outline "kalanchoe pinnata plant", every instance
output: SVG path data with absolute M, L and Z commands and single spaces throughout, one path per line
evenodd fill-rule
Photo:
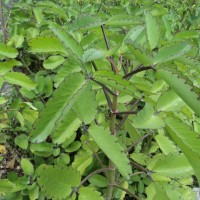
M 26 1 L 21 0 L 13 7 L 8 25 L 9 35 L 8 42 L 0 45 L 1 66 L 0 71 L 0 84 L 7 82 L 15 88 L 10 100 L 5 96 L 0 99 L 1 109 L 4 114 L 0 114 L 2 135 L 1 144 L 8 146 L 8 153 L 1 156 L 5 164 L 14 158 L 14 166 L 6 165 L 12 169 L 18 166 L 18 172 L 6 172 L 0 182 L 0 193 L 4 199 L 57 199 L 61 200 L 76 199 L 83 200 L 146 199 L 150 200 L 163 199 L 174 200 L 178 199 L 193 200 L 195 195 L 191 188 L 197 186 L 200 181 L 199 167 L 200 163 L 200 114 L 199 107 L 200 103 L 199 76 L 199 34 L 197 30 L 199 25 L 199 3 L 184 4 L 180 2 L 166 1 L 99 1 L 95 4 L 91 1 Z M 11 133 L 10 137 L 6 136 L 7 130 Z

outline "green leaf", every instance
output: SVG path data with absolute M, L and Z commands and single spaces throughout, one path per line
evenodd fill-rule
M 145 67 L 146 66 L 152 65 L 152 58 L 143 52 L 138 48 L 134 47 L 134 46 L 129 44 L 128 47 L 133 55 L 134 55 L 137 60 L 141 62 L 141 65 L 142 63 Z
M 173 37 L 176 39 L 190 39 L 190 40 L 194 38 L 199 38 L 199 35 L 197 31 L 193 30 L 188 30 L 190 31 L 183 31 L 178 33 Z
M 169 154 L 165 156 L 163 156 L 152 166 L 149 169 L 154 172 L 158 173 L 163 176 L 166 176 L 172 178 L 180 178 L 187 177 L 193 175 L 193 170 L 190 164 L 184 155 L 176 153 L 177 154 Z
M 173 44 L 173 45 L 166 47 L 162 48 L 155 56 L 153 60 L 153 62 L 154 64 L 163 63 L 167 61 L 170 61 L 175 59 L 183 55 L 189 51 L 192 47 L 190 44 L 183 42 L 181 43 Z
M 140 111 L 139 111 L 137 115 L 133 117 L 132 122 L 135 128 L 150 129 L 158 129 L 164 127 L 164 120 L 163 122 L 162 118 L 155 114 L 154 108 L 153 107 L 150 103 L 146 103 L 144 108 Z
M 0 195 L 4 195 L 11 192 L 14 187 L 15 189 L 15 184 L 10 181 L 7 179 L 0 179 Z
M 153 49 L 157 46 L 159 39 L 160 34 L 158 22 L 157 24 L 156 20 L 152 14 L 148 12 L 145 12 L 146 27 L 147 31 L 147 35 L 149 43 L 150 43 L 151 49 Z
M 100 148 L 106 155 L 116 166 L 119 171 L 124 177 L 124 178 L 129 179 L 129 177 L 131 173 L 131 167 L 129 163 L 129 160 L 126 155 L 123 151 L 124 151 L 123 147 L 118 143 L 117 138 L 111 135 L 109 131 L 105 130 L 103 127 L 99 126 L 91 126 L 89 129 L 89 133 L 94 140 Z
M 167 136 L 160 134 L 159 134 L 155 136 L 155 139 L 163 153 L 166 155 L 170 153 L 172 153 L 177 152 L 177 148 L 173 143 Z
M 117 74 L 115 74 L 111 71 L 104 70 L 101 70 L 94 72 L 94 76 L 93 74 L 94 79 L 102 83 L 103 84 L 112 88 L 128 94 L 138 96 L 136 97 L 141 97 L 141 95 L 137 90 L 132 83 L 124 79 L 123 78 L 121 75 Z
M 24 134 L 22 134 L 18 135 L 15 139 L 15 144 L 19 146 L 19 147 L 23 149 L 27 149 L 28 147 L 28 136 Z
M 93 158 L 90 152 L 84 151 L 85 150 L 80 150 L 75 156 L 74 162 L 72 163 L 72 167 L 76 169 L 82 176 L 87 168 L 88 167 L 90 166 L 93 160 Z
M 134 18 L 132 15 L 124 14 L 116 14 L 118 15 L 114 15 L 109 18 L 107 22 L 105 22 L 106 25 L 113 26 L 121 26 L 119 27 L 123 26 L 137 24 L 139 24 L 137 20 L 136 22 Z
M 190 129 L 190 127 L 185 124 L 174 118 L 168 118 L 165 120 L 167 125 L 166 128 L 167 131 L 171 137 L 177 144 L 182 151 L 193 168 L 193 169 L 198 180 L 199 183 L 200 181 L 200 173 L 199 169 L 200 163 L 200 139 L 198 134 Z
M 108 181 L 104 176 L 97 174 L 95 174 L 88 179 L 90 183 L 97 187 L 107 187 L 108 185 Z
M 80 96 L 79 95 L 79 100 L 76 101 L 72 108 L 73 110 L 79 118 L 80 120 L 86 124 L 90 124 L 95 118 L 95 114 L 96 115 L 98 111 L 97 106 L 96 96 L 94 91 L 92 90 L 92 86 L 89 82 L 84 89 L 84 90 Z
M 8 100 L 3 97 L 0 97 L 0 105 L 1 105 L 7 102 Z
M 43 65 L 45 69 L 51 69 L 51 70 L 56 68 L 62 64 L 65 60 L 64 57 L 58 55 L 56 56 L 51 56 L 46 60 L 43 62 Z
M 49 26 L 49 27 L 58 38 L 63 44 L 65 48 L 69 50 L 69 54 L 70 53 L 75 56 L 78 60 L 81 60 L 83 52 L 83 50 L 81 46 L 77 42 L 71 35 L 62 29 L 61 28 L 60 26 L 54 23 L 51 23 Z
M 67 15 L 65 10 L 60 6 L 57 4 L 50 1 L 40 1 L 36 3 L 37 7 L 42 8 L 44 8 L 44 11 L 51 14 L 51 13 L 56 14 L 57 17 L 60 17 L 65 20 L 68 19 L 68 15 Z
M 22 63 L 16 60 L 12 59 L 13 60 L 9 60 L 4 62 L 0 62 L 0 76 L 3 76 L 4 75 L 11 70 L 13 70 L 11 69 L 15 66 L 22 66 Z
M 22 169 L 26 175 L 32 175 L 34 173 L 34 169 L 32 164 L 28 159 L 24 158 L 22 159 L 21 160 L 21 165 Z
M 14 58 L 17 57 L 18 53 L 16 49 L 6 45 L 2 43 L 0 43 L 0 55 L 3 56 L 10 58 Z
M 48 36 L 49 37 L 40 36 L 39 37 L 32 39 L 28 42 L 28 43 L 30 47 L 28 50 L 30 51 L 28 52 L 39 53 L 54 53 L 59 52 L 57 53 L 62 53 L 66 54 L 67 52 L 60 41 L 56 37 L 52 37 Z
M 104 58 L 107 56 L 108 52 L 102 49 L 97 49 L 91 48 L 93 49 L 87 49 L 83 54 L 82 59 L 84 63 L 91 61 L 92 61 Z
M 88 30 L 93 28 L 100 27 L 104 22 L 102 18 L 101 18 L 97 15 L 93 16 L 83 16 L 79 17 L 71 23 L 69 24 L 70 30 Z
M 104 199 L 99 192 L 94 190 L 93 188 L 85 187 L 81 187 L 79 191 L 79 195 L 78 200 L 104 200 Z
M 57 125 L 53 131 L 52 136 L 53 134 L 53 142 L 57 144 L 60 144 L 66 141 L 66 139 L 69 139 L 80 126 L 81 125 L 81 121 L 80 120 L 74 112 L 73 110 L 72 110 L 67 113 L 66 113 L 64 117 L 62 117 L 62 123 L 57 124 Z
M 34 126 L 35 128 L 31 131 L 30 135 L 32 143 L 33 142 L 41 142 L 45 140 L 52 132 L 55 127 L 63 120 L 67 114 L 79 97 L 80 94 L 84 91 L 83 89 L 86 85 L 87 81 L 86 83 L 84 76 L 80 73 L 73 73 L 66 77 L 65 79 L 59 86 L 54 93 L 52 98 L 48 101 L 45 107 L 40 114 L 39 118 L 36 121 Z
M 199 110 L 200 103 L 200 99 L 199 101 L 200 95 L 199 97 L 200 92 L 199 88 L 195 87 L 192 83 L 190 83 L 187 77 L 181 74 L 180 75 L 178 71 L 173 72 L 172 70 L 166 69 L 159 69 L 157 72 L 158 77 L 159 77 L 165 80 L 165 81 L 174 91 L 191 109 L 199 116 L 200 116 L 200 108 Z
M 4 77 L 7 82 L 11 84 L 15 84 L 20 86 L 26 89 L 31 90 L 35 88 L 36 84 L 27 76 L 21 73 L 17 72 L 8 72 Z
M 157 102 L 156 109 L 156 110 L 161 111 L 171 111 L 180 110 L 181 107 L 185 105 L 184 104 L 181 98 L 178 96 L 176 94 L 173 90 L 169 90 L 165 92 L 159 97 L 159 98 Z
M 80 184 L 81 178 L 80 176 L 73 168 L 65 166 L 58 166 L 46 165 L 42 164 L 37 170 L 38 177 L 37 181 L 45 197 L 52 200 L 56 199 L 61 200 L 69 196 L 72 191 L 72 187 L 76 187 Z
M 44 157 L 49 157 L 53 152 L 53 144 L 45 142 L 40 142 L 42 143 L 35 144 L 31 144 L 30 146 L 30 150 L 33 154 Z

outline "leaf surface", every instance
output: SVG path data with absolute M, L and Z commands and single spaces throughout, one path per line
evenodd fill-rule
M 199 135 L 190 129 L 190 127 L 183 123 L 171 117 L 170 117 L 166 119 L 166 123 L 167 125 L 166 129 L 169 134 L 172 138 L 177 144 L 182 151 L 193 168 L 195 174 L 198 180 L 199 183 L 200 181 L 200 173 L 199 169 L 200 163 L 200 142 Z
M 60 117 L 64 117 L 69 111 L 72 107 L 74 103 L 78 98 L 82 91 L 82 88 L 86 83 L 84 76 L 80 73 L 73 73 L 66 77 L 64 81 L 62 82 L 54 93 L 52 98 L 48 101 L 45 107 L 41 112 L 39 117 L 34 125 L 34 127 L 30 134 L 31 140 L 33 142 L 41 142 L 45 140 L 51 133 L 54 128 L 56 127 L 56 123 L 57 121 Z
M 131 173 L 131 167 L 129 163 L 129 160 L 126 155 L 123 151 L 124 151 L 123 147 L 118 143 L 117 138 L 109 134 L 111 133 L 103 128 L 104 127 L 98 126 L 91 126 L 89 129 L 89 133 L 94 140 L 100 148 L 106 155 L 116 166 L 120 173 L 128 180 Z
M 159 39 L 160 34 L 158 22 L 157 24 L 155 17 L 149 12 L 145 12 L 146 27 L 147 31 L 147 37 L 151 47 L 151 49 L 153 49 L 157 46 Z
M 5 79 L 8 83 L 18 85 L 26 89 L 30 90 L 34 89 L 36 85 L 29 77 L 22 73 L 16 72 L 8 72 L 4 77 Z

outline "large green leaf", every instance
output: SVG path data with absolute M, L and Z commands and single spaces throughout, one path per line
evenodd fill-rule
M 200 139 L 198 134 L 190 129 L 190 127 L 176 119 L 170 117 L 165 120 L 167 125 L 166 129 L 169 134 L 173 140 L 174 140 L 185 155 L 188 160 L 193 168 L 193 169 L 198 180 L 199 183 L 200 181 L 200 173 L 199 169 L 200 163 Z
M 15 58 L 18 54 L 17 50 L 14 48 L 6 45 L 2 43 L 0 43 L 0 54 L 1 56 L 5 56 L 9 58 Z
M 145 12 L 146 27 L 147 31 L 147 35 L 149 43 L 150 43 L 151 49 L 153 49 L 157 46 L 159 39 L 160 34 L 158 22 L 157 24 L 156 20 L 152 14 L 148 12 Z
M 80 176 L 73 168 L 65 166 L 59 166 L 45 165 L 41 165 L 37 170 L 37 174 L 38 176 L 37 181 L 45 197 L 49 199 L 55 199 L 60 200 L 65 198 L 70 195 L 72 191 L 72 187 L 77 187 L 80 183 L 81 179 Z
M 159 98 L 157 102 L 156 109 L 156 110 L 161 111 L 171 111 L 180 110 L 181 107 L 184 106 L 184 103 L 181 98 L 177 95 L 176 94 L 173 90 L 169 90 L 165 92 L 159 97 Z
M 165 156 L 163 156 L 152 166 L 149 169 L 154 172 L 161 174 L 159 175 L 167 176 L 171 178 L 176 178 L 187 177 L 193 175 L 193 170 L 190 164 L 184 155 L 176 153 L 177 154 L 169 154 Z
M 94 74 L 94 79 L 98 81 L 107 86 L 120 91 L 128 94 L 138 96 L 136 97 L 141 97 L 141 96 L 137 90 L 132 83 L 124 79 L 123 78 L 121 75 L 117 74 L 115 74 L 111 71 L 103 70 L 99 70 L 101 71 L 96 71 Z
M 145 107 L 140 111 L 139 111 L 137 115 L 133 117 L 132 121 L 135 128 L 150 129 L 158 129 L 164 127 L 164 122 L 160 116 L 156 115 L 154 109 L 152 105 L 148 103 L 146 103 Z
M 81 16 L 79 17 L 71 23 L 69 24 L 70 30 L 78 30 L 78 29 L 82 30 L 86 30 L 94 28 L 99 27 L 104 23 L 104 20 L 100 17 L 97 15 L 95 16 Z
M 187 77 L 181 74 L 177 71 L 174 72 L 168 69 L 166 69 L 162 68 L 164 69 L 159 69 L 157 72 L 158 77 L 160 77 L 166 81 L 167 83 L 174 91 L 187 105 L 191 107 L 194 112 L 199 116 L 200 116 L 200 108 L 199 110 L 200 102 L 200 95 L 199 97 L 200 92 L 199 88 L 195 87 L 192 83 L 191 84 Z
M 117 138 L 111 135 L 109 131 L 105 130 L 103 127 L 99 126 L 91 126 L 89 129 L 89 133 L 100 148 L 106 155 L 116 166 L 120 173 L 128 180 L 131 173 L 131 167 L 129 163 L 129 160 L 124 152 L 124 150 L 122 146 L 118 143 Z
M 79 127 L 80 127 L 81 123 L 80 119 L 77 116 L 73 110 L 69 110 L 66 114 L 59 118 L 59 121 L 63 123 L 58 123 L 58 121 L 57 120 L 56 125 L 54 129 L 53 128 L 52 137 L 54 143 L 60 144 L 64 142 L 65 142 L 65 140 L 70 138 Z
M 87 62 L 96 60 L 104 58 L 107 56 L 108 52 L 104 50 L 100 49 L 96 49 L 92 48 L 93 49 L 89 49 L 85 51 L 82 58 L 83 62 Z
M 173 44 L 173 45 L 163 48 L 158 52 L 155 56 L 153 60 L 154 64 L 161 63 L 163 63 L 167 61 L 174 60 L 174 59 L 179 57 L 183 55 L 189 51 L 192 47 L 191 45 L 185 42 L 183 42 L 181 43 Z
M 60 117 L 64 117 L 72 107 L 74 103 L 79 97 L 79 95 L 83 92 L 82 88 L 86 83 L 84 76 L 80 73 L 74 73 L 64 78 L 66 79 L 62 82 L 54 93 L 53 97 L 48 101 L 45 107 L 40 114 L 40 115 L 35 124 L 33 129 L 30 134 L 31 140 L 33 142 L 39 142 L 43 141 L 51 134 L 52 130 L 56 127 L 56 123 L 57 121 Z
M 66 54 L 67 52 L 60 41 L 55 37 L 45 36 L 47 37 L 41 36 L 38 37 L 33 39 L 32 39 L 28 42 L 29 46 L 30 46 L 29 51 L 35 53 L 54 53 L 58 52 L 60 53 L 64 53 Z
M 30 90 L 35 88 L 36 86 L 36 85 L 32 80 L 31 81 L 29 77 L 24 74 L 17 72 L 8 72 L 4 77 L 5 80 L 9 83 L 18 85 L 25 88 L 26 89 Z

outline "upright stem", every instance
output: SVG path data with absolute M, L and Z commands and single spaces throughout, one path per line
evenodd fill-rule
M 5 44 L 7 39 L 5 25 L 4 21 L 3 8 L 3 0 L 0 0 L 0 15 L 1 27 L 3 35 L 3 43 Z
M 109 183 L 108 188 L 106 194 L 106 200 L 110 200 L 112 199 L 115 182 L 116 172 L 116 167 L 112 161 L 110 159 L 109 164 L 109 168 L 113 170 L 108 172 L 108 177 Z M 111 134 L 115 136 L 116 117 L 116 113 L 113 112 L 117 112 L 117 104 L 118 92 L 116 91 L 113 92 L 117 95 L 113 95 L 113 100 L 111 109 L 110 124 L 110 130 Z M 110 48 L 106 34 L 104 29 L 104 25 L 101 26 L 102 31 L 106 46 L 107 50 L 111 49 Z M 115 73 L 117 73 L 117 70 L 114 61 L 112 57 L 109 57 L 109 60 L 112 67 L 112 71 Z

